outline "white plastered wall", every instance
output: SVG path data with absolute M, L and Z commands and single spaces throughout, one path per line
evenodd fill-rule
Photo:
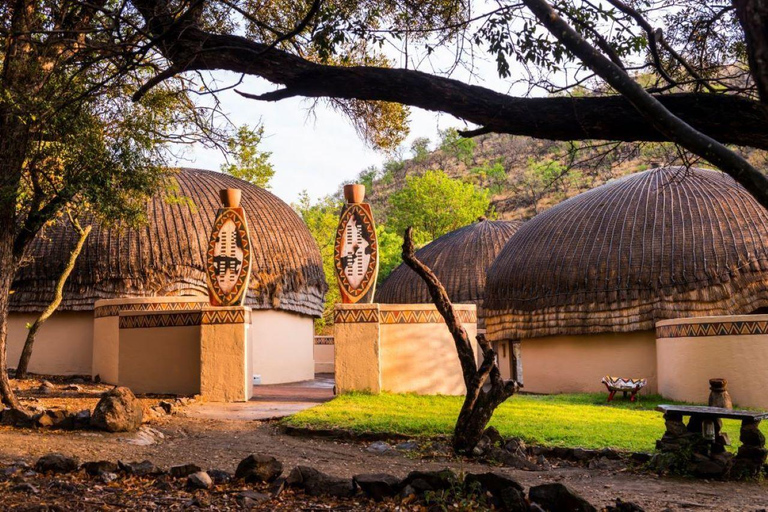
M 308 316 L 276 310 L 253 310 L 251 314 L 251 325 L 249 331 L 252 348 L 252 373 L 261 377 L 261 384 L 275 384 L 310 380 L 314 378 L 314 328 L 313 319 Z

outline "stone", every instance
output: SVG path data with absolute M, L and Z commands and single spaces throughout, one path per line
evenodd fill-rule
M 489 460 L 497 462 L 506 467 L 510 467 L 530 471 L 538 471 L 542 469 L 526 457 L 507 451 L 507 450 L 493 447 L 487 451 L 486 458 Z
M 144 460 L 145 461 L 137 462 L 123 463 L 122 461 L 118 461 L 118 465 L 120 470 L 127 474 L 141 477 L 145 476 L 162 474 L 162 471 L 150 461 Z
M 286 482 L 286 477 L 280 477 L 270 484 L 269 491 L 272 497 L 277 497 L 282 493 L 285 488 Z
M 160 401 L 157 407 L 159 407 L 165 414 L 170 415 L 174 413 L 176 408 L 176 407 L 173 403 L 163 400 L 165 401 Z
M 39 472 L 69 473 L 77 470 L 79 465 L 78 460 L 73 457 L 68 457 L 60 453 L 52 453 L 39 458 L 35 465 L 35 470 Z
M 419 449 L 419 445 L 417 442 L 413 441 L 406 441 L 396 445 L 395 448 L 396 450 L 405 451 L 410 451 L 417 450 Z
M 79 377 L 75 377 L 75 378 L 70 379 L 70 383 L 73 384 L 85 384 L 85 380 L 84 379 Z
M 526 445 L 522 439 L 516 438 L 510 438 L 504 445 L 504 449 L 509 452 L 519 457 L 527 457 L 527 449 Z
M 695 460 L 692 464 L 692 473 L 696 476 L 702 478 L 718 478 L 724 475 L 728 469 L 727 465 L 717 460 L 708 458 L 703 460 Z
M 383 441 L 377 441 L 368 446 L 366 449 L 367 452 L 378 454 L 383 454 L 391 451 L 393 446 Z
M 43 428 L 62 428 L 67 420 L 68 416 L 66 411 L 58 409 L 47 409 L 40 415 L 36 417 L 35 422 L 36 426 Z
M 529 491 L 529 497 L 530 501 L 539 505 L 545 510 L 552 512 L 597 512 L 597 509 L 588 502 L 575 491 L 569 487 L 561 483 L 550 483 L 531 487 Z
M 636 463 L 643 464 L 647 463 L 651 460 L 652 454 L 647 453 L 643 452 L 634 452 L 630 454 L 630 460 Z
M 387 474 L 362 474 L 353 476 L 353 483 L 365 493 L 376 501 L 380 501 L 386 497 L 396 496 L 399 492 L 401 488 L 401 480 L 394 476 Z
M 91 414 L 91 410 L 85 409 L 75 413 L 73 418 L 74 422 L 73 428 L 80 430 L 81 429 L 85 429 L 90 426 Z
M 232 479 L 232 474 L 226 471 L 217 469 L 211 469 L 206 471 L 216 485 L 227 483 Z
M 411 471 L 402 483 L 403 487 L 408 486 L 412 487 L 417 493 L 422 493 L 428 491 L 433 491 L 449 489 L 458 485 L 458 476 L 451 470 L 447 468 L 439 471 Z
M 108 484 L 116 480 L 117 480 L 118 476 L 115 472 L 111 472 L 100 473 L 99 478 L 103 483 Z
M 246 490 L 239 493 L 236 497 L 236 501 L 239 507 L 244 509 L 249 510 L 261 503 L 265 502 L 271 499 L 269 495 L 253 491 Z
M 98 476 L 105 473 L 115 473 L 120 469 L 116 463 L 109 461 L 103 460 L 101 461 L 87 462 L 82 465 L 81 468 L 84 469 L 87 474 L 91 476 Z
M 235 478 L 242 479 L 248 483 L 252 483 L 271 482 L 278 478 L 283 472 L 283 464 L 271 456 L 252 454 L 239 463 L 235 473 Z
M 495 472 L 488 472 L 480 474 L 468 474 L 464 481 L 465 488 L 467 492 L 478 491 L 490 493 L 496 501 L 500 509 L 512 512 L 528 512 L 528 507 L 522 485 L 513 479 Z
M 576 448 L 572 450 L 572 458 L 577 461 L 581 462 L 586 461 L 592 458 L 592 452 L 581 448 Z
M 180 465 L 174 466 L 169 469 L 169 474 L 174 478 L 183 478 L 187 477 L 192 474 L 197 473 L 202 471 L 202 468 L 194 464 L 186 464 L 184 465 Z
M 294 487 L 302 489 L 310 496 L 318 496 L 349 497 L 354 494 L 354 486 L 351 480 L 331 476 L 323 473 L 313 468 L 305 466 L 296 466 L 289 474 L 286 480 L 286 485 L 290 487 Z
M 504 444 L 504 439 L 501 435 L 496 428 L 491 426 L 484 431 L 483 435 L 488 438 L 491 444 L 500 446 Z
M 130 432 L 137 431 L 142 424 L 143 416 L 143 408 L 141 403 L 127 387 L 116 387 L 103 395 L 97 405 L 91 418 L 91 425 L 95 428 L 112 432 Z
M 744 445 L 748 445 L 762 447 L 764 446 L 766 440 L 764 435 L 759 428 L 759 423 L 752 422 L 750 423 L 742 424 L 740 432 L 740 440 Z
M 82 390 L 81 386 L 75 384 L 71 384 L 64 387 L 64 391 L 80 393 Z
M 199 471 L 194 473 L 193 473 L 188 476 L 186 485 L 188 489 L 203 489 L 207 490 L 213 487 L 213 481 L 207 473 L 203 471 Z
M 31 494 L 39 494 L 39 489 L 33 485 L 27 482 L 21 482 L 12 487 L 11 491 L 18 492 L 23 492 Z
M 622 454 L 618 451 L 610 448 L 604 448 L 599 451 L 599 456 L 604 457 L 611 460 L 619 460 L 622 458 Z
M 56 390 L 55 386 L 50 382 L 46 380 L 43 380 L 37 390 L 40 394 L 47 395 L 49 395 L 55 392 Z

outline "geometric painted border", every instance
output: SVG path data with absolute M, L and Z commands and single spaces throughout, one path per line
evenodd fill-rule
M 700 337 L 734 335 L 753 335 L 768 334 L 768 321 L 736 321 L 732 322 L 714 322 L 687 324 L 656 326 L 656 338 Z
M 336 309 L 334 312 L 334 323 L 378 323 L 379 319 L 379 310 L 376 306 L 371 308 L 363 309 Z
M 99 318 L 115 316 L 119 316 L 119 313 L 125 311 L 136 311 L 159 312 L 166 311 L 170 312 L 174 311 L 199 310 L 205 305 L 210 304 L 208 297 L 201 297 L 201 302 L 175 302 L 145 303 L 131 303 L 101 306 L 94 308 L 94 317 Z
M 396 324 L 431 324 L 435 323 L 440 324 L 445 322 L 442 316 L 437 310 L 421 310 L 417 309 L 411 310 L 406 309 L 393 311 L 389 310 L 380 310 L 376 307 L 367 309 L 338 309 L 334 311 L 334 323 L 365 323 Z M 458 318 L 462 323 L 477 323 L 477 314 L 476 310 L 470 309 L 459 309 L 455 311 Z
M 167 327 L 178 327 L 197 326 L 201 324 L 202 313 L 199 311 L 194 312 L 179 312 L 155 313 L 144 315 L 128 315 L 119 317 L 119 329 L 125 329 Z
M 183 327 L 205 325 L 217 325 L 250 323 L 250 311 L 239 309 L 241 310 L 219 310 L 197 311 L 153 312 L 137 315 L 125 315 L 119 317 L 119 329 L 170 327 Z
M 381 311 L 381 324 L 418 324 L 445 323 L 442 316 L 437 310 L 399 310 L 395 311 Z M 465 310 L 461 309 L 455 311 L 459 321 L 465 323 L 475 323 L 477 320 L 476 310 Z
M 248 310 L 240 309 L 234 310 L 204 310 L 202 314 L 201 324 L 206 325 L 237 324 L 250 323 L 250 315 Z

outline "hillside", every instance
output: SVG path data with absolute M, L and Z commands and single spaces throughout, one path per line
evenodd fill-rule
M 382 169 L 365 171 L 359 176 L 370 191 L 368 197 L 381 221 L 387 210 L 387 198 L 404 184 L 407 176 L 418 175 L 430 169 L 443 169 L 449 176 L 471 182 L 490 191 L 493 205 L 499 218 L 525 220 L 567 198 L 600 185 L 614 178 L 649 168 L 660 162 L 675 161 L 669 149 L 658 144 L 639 146 L 623 144 L 607 144 L 576 149 L 567 143 L 534 139 L 503 134 L 487 134 L 470 140 L 457 137 L 455 132 L 443 134 L 442 140 L 434 144 L 437 148 L 429 150 L 424 140 L 418 141 L 409 158 L 389 160 Z

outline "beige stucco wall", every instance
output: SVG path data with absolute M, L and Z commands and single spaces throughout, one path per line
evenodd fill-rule
M 118 383 L 119 343 L 119 316 L 105 316 L 107 317 L 93 318 L 93 351 L 92 376 L 99 376 L 102 381 L 108 383 Z
M 453 338 L 444 322 L 438 323 L 387 323 L 381 325 L 380 357 L 382 390 L 396 393 L 411 392 L 423 394 L 438 394 L 455 395 L 464 394 L 466 390 Z M 381 311 L 413 310 L 436 311 L 432 304 L 380 304 Z M 464 323 L 464 327 L 473 343 L 473 349 L 477 355 L 475 323 Z M 475 305 L 453 305 L 457 309 L 474 309 Z
M 381 391 L 381 377 L 379 356 L 380 348 L 380 327 L 378 322 L 358 323 L 343 323 L 336 321 L 334 325 L 335 358 L 334 362 L 336 390 L 339 394 L 351 391 L 366 391 L 377 393 Z M 362 309 L 370 309 L 376 306 L 369 304 L 341 304 L 336 306 L 336 311 Z
M 399 392 L 412 392 L 424 394 L 462 394 L 465 390 L 461 369 L 453 339 L 444 323 L 432 304 L 363 304 L 363 305 L 337 305 L 334 329 L 336 383 L 338 392 L 357 390 Z M 355 321 L 348 318 L 342 322 L 340 312 L 352 312 L 356 310 L 372 310 L 379 320 Z M 463 322 L 476 352 L 476 322 Z M 475 315 L 475 305 L 453 305 L 460 312 Z M 423 314 L 432 314 L 431 320 L 425 320 Z
M 274 384 L 310 380 L 314 378 L 315 367 L 313 351 L 314 345 L 314 330 L 313 319 L 309 316 L 274 310 L 253 310 L 251 314 L 251 325 L 249 331 L 252 347 L 252 368 L 253 374 L 261 375 L 261 384 Z
M 204 400 L 223 402 L 241 402 L 249 400 L 253 394 L 252 375 L 253 367 L 252 362 L 253 358 L 249 333 L 250 323 L 247 317 L 245 322 L 208 324 L 204 320 L 199 332 L 199 366 L 200 392 Z M 202 312 L 241 311 L 250 314 L 250 307 L 205 307 Z
M 191 395 L 200 393 L 200 325 L 186 326 L 140 328 L 123 328 L 119 329 L 118 372 L 118 380 L 116 384 L 129 387 L 135 393 L 161 393 Z M 125 312 L 120 316 L 152 316 L 157 314 Z
M 657 357 L 659 392 L 668 399 L 707 403 L 709 392 L 708 380 L 712 378 L 727 378 L 729 392 L 734 402 L 742 407 L 768 408 L 768 334 L 739 334 L 733 335 L 657 338 Z M 768 322 L 768 315 L 754 315 L 750 316 L 702 317 L 657 322 L 657 328 L 665 326 L 722 322 Z
M 606 391 L 601 382 L 602 377 L 606 375 L 628 378 L 648 378 L 648 383 L 643 393 L 657 393 L 658 383 L 656 367 L 656 343 L 654 331 L 640 331 L 629 333 L 614 333 L 568 336 L 554 336 L 522 340 L 521 351 L 524 387 L 524 391 L 539 393 L 565 393 Z
M 90 311 L 83 312 L 58 312 L 53 314 L 43 325 L 38 332 L 28 370 L 33 373 L 60 375 L 91 375 L 93 344 L 93 317 Z M 10 313 L 8 320 L 8 336 L 7 355 L 10 368 L 16 368 L 28 331 L 26 326 L 34 321 L 38 315 L 22 313 Z

